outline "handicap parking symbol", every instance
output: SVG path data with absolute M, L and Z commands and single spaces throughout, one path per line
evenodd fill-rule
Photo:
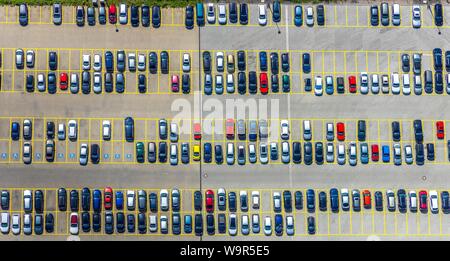
M 114 159 L 120 159 L 120 154 L 118 153 L 116 153 L 114 157 L 116 158 Z
M 19 157 L 18 153 L 13 153 L 13 158 L 17 160 Z
M 2 153 L 1 157 L 3 158 L 1 159 L 6 159 L 7 157 L 7 153 Z
M 108 159 L 109 158 L 109 154 L 105 153 L 104 155 L 104 159 Z
M 72 160 L 73 159 L 75 158 L 75 154 L 74 153 L 70 153 L 69 156 Z
M 40 153 L 36 153 L 36 159 L 41 159 L 41 154 Z
M 132 154 L 127 154 L 127 159 L 131 159 L 132 158 Z
M 58 153 L 58 158 L 60 159 L 64 157 L 64 154 L 62 153 Z

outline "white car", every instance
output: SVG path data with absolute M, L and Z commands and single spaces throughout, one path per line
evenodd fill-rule
M 410 82 L 410 78 L 408 74 L 403 74 L 403 87 L 402 91 L 404 95 L 409 95 L 411 93 Z
M 119 23 L 122 24 L 127 24 L 128 20 L 127 17 L 128 19 L 127 12 L 128 14 L 127 9 L 127 8 L 126 4 L 122 3 L 121 5 L 120 3 L 119 12 Z
M 43 73 L 39 73 L 37 76 L 37 89 L 41 92 L 45 92 L 46 90 L 46 84 L 45 77 Z
M 259 11 L 258 22 L 259 20 L 259 25 L 264 26 L 267 24 L 267 19 L 266 6 L 264 4 L 260 4 L 259 6 L 258 4 Z
M 307 6 L 306 13 L 306 22 L 307 26 L 313 26 L 314 24 L 314 16 L 313 7 L 309 6 L 308 8 Z
M 80 165 L 87 165 L 88 157 L 88 145 L 84 143 L 80 145 L 80 152 L 79 159 Z
M 149 228 L 150 232 L 157 232 L 158 227 L 157 216 L 155 215 L 150 215 L 149 218 Z
M 19 214 L 14 214 L 12 217 L 12 222 L 11 229 L 13 234 L 16 235 L 20 234 L 21 229 L 21 225 L 20 216 Z
M 271 218 L 267 216 L 264 219 L 264 233 L 266 236 L 270 236 L 272 233 Z
M 84 54 L 82 58 L 82 66 L 83 70 L 90 70 L 90 55 L 88 54 Z
M 30 164 L 32 161 L 32 146 L 30 142 L 24 142 L 23 149 L 22 157 L 25 164 Z
M 226 5 L 224 4 L 219 4 L 218 16 L 218 20 L 219 24 L 224 25 L 227 23 Z
M 58 126 L 58 139 L 61 140 L 65 140 L 66 135 L 65 132 L 65 124 L 63 123 L 59 123 Z
M 412 22 L 413 28 L 420 28 L 421 26 L 421 21 L 420 6 L 418 5 L 413 5 L 412 8 Z
M 237 233 L 237 227 L 238 227 L 236 214 L 233 213 L 229 215 L 229 233 L 231 236 L 235 236 Z
M 407 145 L 404 147 L 405 155 L 405 162 L 408 164 L 412 164 L 413 162 L 413 153 L 411 145 Z
M 294 219 L 292 215 L 288 215 L 290 216 L 286 216 L 286 231 L 287 235 L 291 236 L 294 235 L 295 232 Z
M 317 76 L 316 75 L 315 80 L 314 92 L 316 96 L 322 96 L 323 92 L 323 85 L 322 78 L 321 76 Z
M 215 7 L 213 3 L 208 3 L 207 8 L 207 20 L 209 24 L 214 24 L 215 22 L 216 17 L 215 14 Z
M 102 131 L 102 135 L 104 140 L 110 140 L 111 138 L 111 122 L 108 120 L 103 120 L 102 125 L 103 130 Z
M 133 190 L 128 190 L 127 193 L 127 210 L 131 211 L 135 209 L 135 191 Z
M 260 161 L 263 165 L 264 164 L 268 163 L 268 151 L 267 144 L 265 143 L 260 143 Z
M 93 89 L 94 93 L 99 94 L 102 92 L 102 77 L 101 73 L 97 72 L 94 73 L 93 84 Z
M 79 224 L 78 213 L 74 213 L 74 212 L 70 214 L 70 233 L 73 235 L 77 235 L 79 232 Z
M 182 64 L 182 68 L 183 72 L 188 73 L 186 72 L 190 72 L 190 57 L 188 53 L 184 53 L 183 56 Z
M 344 210 L 348 210 L 350 208 L 349 197 L 348 189 L 344 188 L 342 188 L 341 191 L 342 205 L 342 209 Z
M 136 54 L 134 53 L 128 53 L 128 67 L 130 71 L 135 71 L 136 69 Z
M 430 197 L 429 198 L 430 204 L 430 211 L 433 213 L 437 213 L 438 211 L 438 194 L 436 190 L 433 190 L 429 191 L 429 193 Z
M 25 190 L 23 193 L 23 208 L 26 213 L 32 212 L 33 204 L 32 194 L 31 190 Z
M 69 120 L 68 125 L 68 137 L 71 141 L 75 141 L 77 138 L 77 122 L 74 120 Z
M 338 144 L 337 151 L 337 161 L 339 165 L 345 165 L 346 161 L 345 146 L 344 144 Z
M 380 86 L 379 77 L 377 74 L 372 74 L 371 77 L 371 90 L 373 94 L 378 94 L 380 90 Z
M 145 71 L 146 69 L 146 55 L 144 54 L 139 54 L 138 57 L 138 64 L 137 66 L 139 71 Z
M 361 94 L 368 94 L 369 90 L 368 81 L 368 76 L 367 72 L 362 72 L 360 78 L 360 90 Z
M 399 74 L 397 72 L 393 72 L 395 73 L 392 73 L 391 77 L 392 85 L 392 93 L 395 94 L 399 94 L 400 92 L 400 83 Z
M 382 75 L 381 80 L 382 78 L 382 87 L 381 89 L 383 93 L 388 94 L 389 92 L 389 76 L 387 75 Z
M 260 195 L 259 191 L 252 191 L 251 196 L 252 194 L 252 208 L 255 209 L 259 209 L 260 207 Z
M 95 53 L 94 58 L 93 68 L 95 72 L 101 72 L 102 68 L 102 59 L 100 54 L 96 54 Z
M 289 121 L 287 120 L 281 120 L 281 138 L 284 140 L 288 140 L 289 138 L 290 133 L 289 128 Z
M 10 218 L 9 213 L 5 212 L 0 214 L 2 215 L 0 216 L 1 220 L 0 225 L 0 229 L 3 234 L 7 234 L 9 233 L 10 225 Z
M 167 211 L 169 208 L 169 199 L 168 190 L 164 189 L 163 188 L 160 192 L 160 206 L 162 211 Z
M 166 234 L 168 233 L 168 219 L 166 215 L 162 215 L 161 217 L 160 215 L 160 229 L 161 233 Z
M 23 225 L 23 231 L 25 235 L 31 235 L 32 233 L 32 219 L 31 214 L 24 214 Z
M 409 193 L 409 199 L 410 211 L 412 212 L 416 212 L 417 210 L 417 193 L 415 191 L 411 190 Z
M 260 226 L 259 215 L 257 214 L 253 214 L 252 217 L 252 231 L 254 234 L 258 234 L 260 231 Z
M 247 215 L 242 215 L 241 218 L 241 233 L 244 235 L 248 235 L 250 231 L 249 218 L 249 216 Z
M 216 63 L 217 71 L 219 72 L 223 72 L 224 70 L 224 53 L 222 52 L 217 52 L 216 55 Z
M 278 192 L 273 192 L 273 208 L 275 212 L 280 212 L 281 210 L 281 194 Z
M 334 161 L 334 148 L 333 143 L 329 142 L 328 144 L 327 142 L 326 149 L 326 161 L 329 163 L 333 163 Z
M 35 52 L 32 50 L 28 50 L 26 53 L 26 64 L 28 68 L 33 68 L 35 63 Z
M 348 147 L 349 159 L 349 164 L 352 166 L 356 166 L 357 164 L 357 149 L 356 144 L 355 142 L 351 142 L 349 148 Z

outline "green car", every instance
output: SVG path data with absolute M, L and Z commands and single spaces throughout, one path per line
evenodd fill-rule
M 144 143 L 142 142 L 137 142 L 136 145 L 136 156 L 137 162 L 142 163 L 144 163 L 144 157 L 145 153 L 144 148 Z
M 282 79 L 283 92 L 289 92 L 290 90 L 290 80 L 289 75 L 284 75 L 283 74 Z

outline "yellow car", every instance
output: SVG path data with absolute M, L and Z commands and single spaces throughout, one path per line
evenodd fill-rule
M 200 161 L 201 154 L 200 153 L 200 145 L 194 145 L 193 148 L 193 160 L 196 161 Z

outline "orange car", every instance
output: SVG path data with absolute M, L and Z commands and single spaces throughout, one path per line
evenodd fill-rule
M 363 200 L 364 208 L 366 209 L 370 209 L 371 207 L 371 194 L 369 190 L 364 190 L 362 194 L 363 194 Z
M 436 124 L 437 138 L 440 139 L 444 139 L 445 132 L 444 129 L 444 122 L 442 121 L 437 121 Z

